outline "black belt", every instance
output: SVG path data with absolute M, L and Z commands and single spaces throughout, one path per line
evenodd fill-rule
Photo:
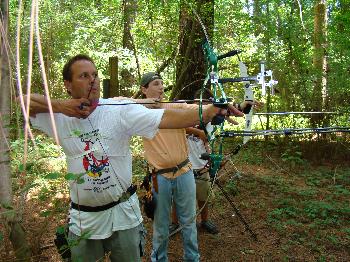
M 194 176 L 197 177 L 201 176 L 209 171 L 208 170 L 207 168 L 201 168 L 203 169 L 199 169 L 193 170 Z
M 126 201 L 136 192 L 137 188 L 137 186 L 136 185 L 132 185 L 126 190 L 128 191 L 124 192 L 118 201 L 114 201 L 110 203 L 100 206 L 91 207 L 91 206 L 80 205 L 76 203 L 72 202 L 71 203 L 71 208 L 74 209 L 85 212 L 97 212 L 104 211 L 113 207 L 121 203 Z
M 175 174 L 178 170 L 185 166 L 189 163 L 189 159 L 188 158 L 186 159 L 182 162 L 176 166 L 174 167 L 162 169 L 156 171 L 156 174 L 159 175 L 172 172 L 173 173 Z

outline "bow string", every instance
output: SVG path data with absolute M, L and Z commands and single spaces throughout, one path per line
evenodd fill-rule
M 217 150 L 215 147 L 216 142 L 216 138 L 214 135 L 218 130 L 223 131 L 224 124 L 224 120 L 225 116 L 215 116 L 211 123 L 213 126 L 212 130 L 207 131 L 206 125 L 203 120 L 203 94 L 206 86 L 209 80 L 210 80 L 211 89 L 213 94 L 213 104 L 220 108 L 227 108 L 228 102 L 226 95 L 223 88 L 222 84 L 218 82 L 218 57 L 207 40 L 203 45 L 203 51 L 208 63 L 207 68 L 207 76 L 203 84 L 200 95 L 199 110 L 200 125 L 207 135 L 207 139 L 210 145 L 211 151 L 206 157 L 209 161 L 210 164 L 209 169 L 209 173 L 212 179 L 215 177 L 220 167 L 223 157 L 222 150 L 223 152 L 223 144 L 222 139 L 220 139 Z

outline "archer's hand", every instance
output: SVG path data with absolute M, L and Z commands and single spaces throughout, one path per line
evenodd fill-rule
M 232 124 L 236 125 L 239 123 L 236 121 L 231 117 L 230 116 L 242 117 L 244 114 L 237 108 L 230 104 L 229 105 L 227 115 L 226 114 L 225 120 Z
M 92 106 L 90 101 L 84 97 L 79 99 L 68 99 L 64 100 L 60 99 L 51 99 L 51 105 L 54 113 L 61 113 L 71 117 L 85 118 L 90 115 L 92 111 L 96 108 L 97 105 Z M 49 113 L 49 109 L 48 100 L 45 96 L 37 94 L 30 94 L 30 114 L 33 118 L 39 113 Z M 26 95 L 22 97 L 25 105 L 28 98 Z M 20 103 L 21 99 L 19 96 L 16 100 Z
M 202 140 L 204 144 L 207 143 L 208 143 L 207 137 L 204 131 L 202 130 L 198 130 L 198 132 L 197 136 Z
M 208 122 L 212 120 L 215 117 L 224 117 L 224 118 L 228 116 L 236 116 L 240 117 L 245 115 L 241 112 L 231 104 L 229 104 L 228 103 L 227 108 L 223 108 L 217 107 L 214 105 L 209 105 L 204 108 L 206 108 L 205 112 L 208 114 L 204 115 L 209 118 L 205 119 L 204 120 Z
M 228 104 L 228 107 L 226 116 L 232 116 L 241 117 L 245 115 L 237 108 L 231 104 Z
M 236 125 L 240 124 L 232 118 L 228 116 L 227 117 L 226 115 L 225 120 L 231 124 Z
M 264 105 L 264 103 L 260 101 L 245 101 L 240 104 L 240 107 L 243 112 L 244 111 L 246 107 L 250 105 L 251 106 L 255 109 L 260 110 Z
M 87 118 L 93 111 L 96 107 L 97 106 L 92 106 L 90 101 L 85 98 L 81 98 L 79 99 L 55 100 L 57 104 L 55 112 L 63 113 L 64 114 L 71 117 L 82 118 Z
M 262 109 L 264 107 L 265 103 L 261 101 L 256 101 L 255 99 L 254 104 L 254 108 L 258 110 Z

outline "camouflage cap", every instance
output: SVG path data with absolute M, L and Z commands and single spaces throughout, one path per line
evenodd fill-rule
M 147 72 L 149 73 L 145 73 L 142 77 L 140 83 L 141 86 L 145 86 L 152 81 L 156 79 L 162 79 L 160 75 L 156 72 Z

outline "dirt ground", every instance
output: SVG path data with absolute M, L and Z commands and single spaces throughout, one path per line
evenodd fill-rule
M 267 186 L 254 182 L 267 176 L 289 177 L 282 167 L 268 169 L 258 165 L 248 165 L 236 166 L 241 173 L 241 177 L 237 178 L 236 168 L 229 164 L 219 180 L 225 187 L 232 200 L 257 236 L 258 241 L 254 240 L 244 228 L 227 199 L 223 196 L 218 187 L 214 186 L 212 199 L 210 205 L 210 219 L 220 227 L 220 234 L 212 235 L 199 228 L 198 235 L 201 261 L 287 261 L 350 261 L 350 247 L 345 245 L 330 245 L 323 252 L 325 256 L 303 244 L 287 245 L 291 240 L 287 238 L 285 234 L 278 231 L 268 223 L 268 212 L 272 210 L 272 205 L 275 195 Z M 65 220 L 60 216 L 54 216 L 44 223 L 45 219 L 37 215 L 44 208 L 37 205 L 37 201 L 30 200 L 25 207 L 24 214 L 24 227 L 29 236 L 31 244 L 37 247 L 38 256 L 33 257 L 33 261 L 46 261 L 55 262 L 62 261 L 53 243 L 56 227 Z M 181 235 L 177 234 L 169 240 L 169 255 L 170 261 L 182 261 L 182 248 Z M 5 240 L 0 248 L 1 261 L 14 261 L 12 249 L 9 243 Z M 150 261 L 152 225 L 150 220 L 145 217 L 145 225 L 148 231 L 147 244 L 146 249 L 147 253 L 143 261 Z M 41 239 L 36 238 L 40 232 L 44 232 Z M 231 181 L 235 181 L 233 189 L 229 187 Z M 68 198 L 62 198 L 62 202 L 68 202 Z

